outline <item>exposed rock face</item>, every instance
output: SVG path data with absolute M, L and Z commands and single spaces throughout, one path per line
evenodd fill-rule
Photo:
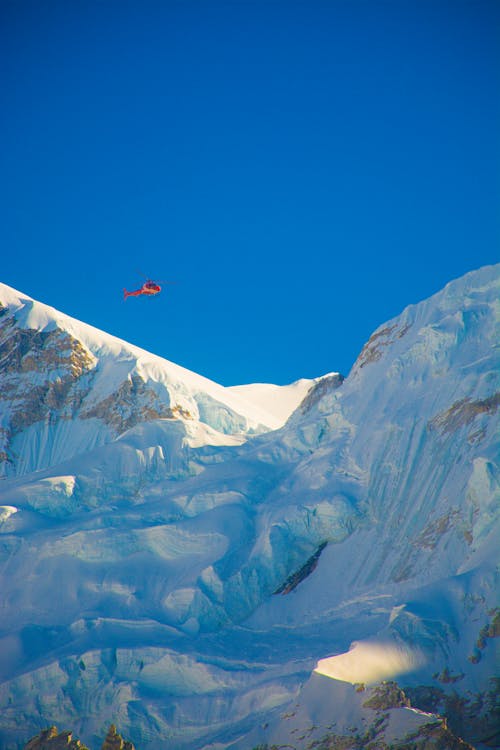
M 500 405 L 500 391 L 485 399 L 473 401 L 468 397 L 456 402 L 448 409 L 444 412 L 436 416 L 429 424 L 430 429 L 437 429 L 444 433 L 454 433 L 460 428 L 468 425 L 478 416 L 482 414 L 494 414 L 498 409 Z
M 302 748 L 309 750 L 475 750 L 472 746 L 451 732 L 444 721 L 437 724 L 431 722 L 419 729 L 418 733 L 409 734 L 406 738 L 400 741 L 394 741 L 389 744 L 382 740 L 377 740 L 375 728 L 361 736 L 337 735 L 331 732 L 310 745 L 295 745 L 289 744 L 285 746 L 291 750 L 302 750 Z M 252 750 L 280 750 L 278 745 L 260 745 Z M 383 727 L 381 722 L 378 727 Z
M 30 740 L 25 746 L 24 750 L 88 750 L 88 748 L 77 739 L 73 739 L 71 731 L 63 731 L 60 734 L 55 726 L 51 727 L 43 731 L 38 735 Z
M 79 739 L 73 739 L 73 735 L 71 731 L 58 732 L 57 727 L 52 726 L 44 730 L 34 737 L 25 745 L 24 750 L 89 750 Z M 111 724 L 102 746 L 101 750 L 135 750 L 133 743 L 124 740 L 117 730 L 115 725 Z
M 314 691 L 318 684 L 310 683 L 301 694 L 292 709 L 280 715 L 279 719 L 266 728 L 255 730 L 254 735 L 268 736 L 270 741 L 253 744 L 253 750 L 276 750 L 287 747 L 291 750 L 474 750 L 473 746 L 463 740 L 449 728 L 446 720 L 434 713 L 420 711 L 412 707 L 404 691 L 394 682 L 384 682 L 370 688 L 349 686 L 334 681 L 324 686 L 320 693 L 325 704 L 319 711 L 314 707 L 318 697 Z M 349 720 L 333 721 L 336 705 L 348 704 Z M 236 742 L 233 750 L 247 750 L 243 742 Z
M 384 350 L 392 344 L 394 340 L 401 338 L 407 333 L 410 328 L 409 324 L 398 325 L 394 324 L 382 328 L 373 333 L 368 341 L 364 346 L 355 364 L 354 369 L 365 367 L 367 364 L 378 361 L 382 356 Z
M 329 392 L 335 390 L 341 386 L 344 380 L 344 376 L 340 374 L 335 374 L 333 375 L 324 377 L 312 388 L 302 402 L 299 407 L 300 412 L 305 413 L 309 411 L 315 404 L 319 402 L 324 395 Z
M 49 372 L 61 367 L 75 379 L 92 368 L 95 363 L 95 358 L 84 348 L 80 342 L 61 329 L 48 331 L 26 330 L 16 328 L 13 317 L 3 317 L 0 341 L 0 358 L 3 373 L 10 373 Z
M 11 444 L 14 437 L 36 423 L 52 425 L 64 420 L 82 420 L 99 419 L 109 430 L 110 436 L 115 437 L 139 423 L 160 418 L 191 417 L 189 411 L 178 406 L 172 407 L 158 396 L 140 375 L 133 374 L 125 378 L 112 393 L 94 403 L 91 397 L 97 359 L 75 338 L 60 328 L 49 331 L 16 328 L 14 316 L 4 316 L 0 321 L 0 403 L 0 411 L 11 413 L 9 421 L 0 431 L 0 461 L 4 466 L 0 473 L 7 474 L 8 464 L 13 464 L 16 456 L 12 454 Z M 86 400 L 92 401 L 89 407 Z
M 95 357 L 76 339 L 61 329 L 42 331 L 18 328 L 13 315 L 2 315 L 0 319 L 0 411 L 9 418 L 0 428 L 0 477 L 8 473 L 9 464 L 13 465 L 15 457 L 11 450 L 12 439 L 18 434 L 38 422 L 54 423 L 59 420 L 68 420 L 75 417 L 91 387 L 91 378 L 88 377 L 95 365 Z
M 287 578 L 284 583 L 277 588 L 274 594 L 288 594 L 292 591 L 316 569 L 320 556 L 327 544 L 327 542 L 323 542 L 314 553 L 300 569 L 289 576 Z
M 172 408 L 161 401 L 152 388 L 147 386 L 146 382 L 138 375 L 133 375 L 118 387 L 116 391 L 92 407 L 83 410 L 80 416 L 84 419 L 98 418 L 113 429 L 118 436 L 140 422 L 151 421 L 160 418 L 167 418 L 171 419 L 181 416 L 185 418 L 192 418 L 188 410 L 178 406 Z
M 120 734 L 118 733 L 114 724 L 111 724 L 103 744 L 101 750 L 135 750 L 133 743 L 124 740 Z
M 448 693 L 442 687 L 425 685 L 405 688 L 405 692 L 411 700 L 411 704 L 426 712 L 438 713 L 446 716 L 447 725 L 456 735 L 467 736 L 474 744 L 479 743 L 483 746 L 494 748 L 500 746 L 500 679 L 496 678 L 490 681 L 490 689 L 480 694 L 470 694 L 466 697 L 460 695 L 454 688 Z
M 401 743 L 395 746 L 395 750 L 474 750 L 473 746 L 458 737 L 448 728 L 446 720 L 443 720 L 441 724 L 436 727 L 432 725 L 424 726 L 417 735 L 411 736 Z
M 374 688 L 371 697 L 363 703 L 364 707 L 379 710 L 383 710 L 402 707 L 410 707 L 410 702 L 404 693 L 395 682 L 388 681 Z

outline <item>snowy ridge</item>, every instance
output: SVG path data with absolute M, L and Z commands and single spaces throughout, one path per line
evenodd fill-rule
M 285 729 L 283 719 L 298 701 L 306 718 L 322 712 L 317 703 L 332 687 L 332 712 L 342 689 L 350 701 L 360 679 L 371 692 L 379 679 L 398 679 L 417 710 L 445 714 L 477 746 L 494 732 L 492 709 L 495 639 L 499 634 L 498 590 L 499 476 L 499 366 L 498 349 L 500 265 L 468 274 L 421 304 L 411 306 L 372 335 L 345 382 L 333 375 L 315 382 L 282 429 L 252 436 L 220 431 L 200 419 L 159 417 L 137 422 L 93 449 L 32 474 L 4 480 L 0 486 L 0 542 L 0 746 L 15 743 L 45 725 L 65 723 L 90 745 L 111 721 L 140 748 L 155 750 L 168 742 L 173 749 L 234 746 L 241 750 L 278 738 L 305 749 L 308 739 Z M 403 705 L 395 709 L 383 731 L 388 742 L 436 721 Z M 343 729 L 372 715 L 360 698 L 349 714 L 347 697 L 332 719 Z M 391 654 L 392 672 L 379 672 L 380 653 Z M 253 395 L 258 399 L 270 391 L 257 385 Z M 336 680 L 312 672 L 324 667 Z M 463 727 L 455 709 L 458 695 Z
M 0 392 L 3 402 L 0 414 L 0 475 L 24 474 L 41 469 L 109 442 L 137 423 L 161 417 L 194 420 L 208 425 L 207 440 L 214 438 L 214 430 L 225 435 L 241 436 L 280 427 L 294 407 L 288 396 L 289 387 L 272 386 L 275 402 L 280 404 L 278 417 L 253 400 L 248 400 L 236 390 L 230 389 L 63 314 L 0 283 Z M 215 445 L 225 441 L 219 436 Z
M 281 422 L 276 426 L 282 426 L 304 399 L 310 391 L 317 383 L 339 373 L 329 373 L 321 377 L 313 379 L 301 379 L 287 386 L 281 386 L 261 383 L 236 386 L 231 386 L 229 390 L 241 396 L 246 400 L 258 406 L 274 416 Z

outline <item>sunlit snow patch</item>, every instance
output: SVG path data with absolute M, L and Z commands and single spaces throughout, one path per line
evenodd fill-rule
M 0 524 L 4 522 L 12 515 L 18 512 L 18 510 L 16 507 L 8 505 L 0 506 Z
M 410 648 L 387 643 L 378 643 L 362 641 L 352 643 L 348 652 L 319 660 L 314 672 L 325 676 L 353 684 L 362 683 L 374 683 L 412 671 L 422 665 L 425 660 L 422 653 Z

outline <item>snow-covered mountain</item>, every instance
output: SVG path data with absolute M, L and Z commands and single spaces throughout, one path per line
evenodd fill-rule
M 244 441 L 246 435 L 280 427 L 316 381 L 304 380 L 285 386 L 262 385 L 257 391 L 251 386 L 227 388 L 63 314 L 0 283 L 0 476 L 22 475 L 42 469 L 112 441 L 137 424 L 162 419 L 185 419 L 202 443 L 233 445 Z M 259 397 L 262 391 L 272 393 L 272 402 Z
M 5 478 L 0 485 L 0 747 L 14 747 L 48 724 L 69 725 L 89 746 L 112 722 L 140 748 L 249 748 L 275 739 L 301 749 L 338 727 L 340 734 L 359 737 L 379 681 L 397 679 L 416 709 L 447 714 L 451 728 L 479 747 L 494 744 L 495 639 L 500 633 L 497 580 L 499 524 L 499 332 L 500 265 L 470 273 L 378 329 L 365 346 L 347 380 L 334 374 L 279 391 L 260 385 L 227 389 L 70 319 L 5 287 L 0 287 L 3 316 L 0 361 Z M 405 709 L 368 727 L 389 743 L 438 720 Z M 292 715 L 318 718 L 315 734 L 287 724 Z

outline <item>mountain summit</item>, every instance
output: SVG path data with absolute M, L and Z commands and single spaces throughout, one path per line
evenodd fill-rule
M 68 726 L 93 747 L 111 722 L 142 750 L 227 747 L 249 749 L 258 743 L 281 742 L 302 749 L 336 731 L 347 748 L 369 733 L 390 745 L 440 723 L 435 714 L 446 715 L 451 729 L 478 747 L 494 744 L 495 640 L 500 631 L 497 595 L 499 470 L 498 455 L 500 265 L 472 272 L 374 331 L 346 380 L 334 374 L 279 391 L 289 406 L 272 410 L 272 385 L 227 389 L 53 311 L 5 287 L 0 287 L 1 408 L 4 478 L 0 485 L 0 747 L 11 749 L 50 724 Z M 368 726 L 371 709 L 383 712 Z

